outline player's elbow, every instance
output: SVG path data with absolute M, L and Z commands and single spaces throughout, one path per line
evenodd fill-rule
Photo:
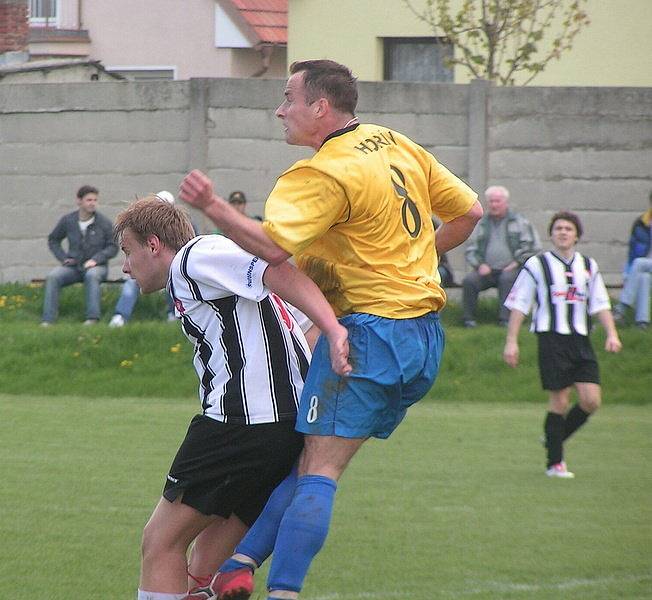
M 474 224 L 478 222 L 482 217 L 484 212 L 482 206 L 477 199 L 470 209 L 466 214 L 469 219 L 473 221 Z
M 291 255 L 280 247 L 274 244 L 267 249 L 266 254 L 263 258 L 272 266 L 278 266 L 285 262 Z

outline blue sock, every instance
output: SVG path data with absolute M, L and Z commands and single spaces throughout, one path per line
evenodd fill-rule
M 269 556 L 273 550 L 281 520 L 294 495 L 297 479 L 297 470 L 296 465 L 289 475 L 275 488 L 260 515 L 236 548 L 234 553 L 242 554 L 251 558 L 259 567 Z M 221 573 L 229 572 L 249 565 L 230 558 L 218 569 Z
M 299 478 L 296 487 L 296 491 L 291 504 L 286 510 L 279 529 L 268 579 L 268 591 L 281 590 L 300 592 L 312 560 L 320 550 L 327 536 L 329 527 L 337 484 L 334 480 L 323 476 L 308 475 Z

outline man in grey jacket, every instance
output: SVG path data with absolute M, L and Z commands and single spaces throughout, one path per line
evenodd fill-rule
M 541 250 L 540 239 L 535 229 L 525 217 L 509 209 L 509 191 L 504 186 L 490 186 L 485 192 L 487 211 L 476 227 L 475 231 L 467 246 L 465 254 L 467 263 L 473 270 L 465 276 L 462 283 L 463 291 L 463 322 L 466 327 L 476 327 L 475 315 L 479 292 L 494 287 L 498 289 L 500 311 L 497 319 L 500 325 L 505 326 L 509 318 L 509 311 L 503 304 L 522 266 L 526 260 Z
M 100 317 L 100 300 L 101 296 L 100 283 L 106 279 L 108 270 L 108 260 L 117 254 L 118 249 L 113 237 L 112 223 L 108 218 L 97 212 L 98 190 L 92 186 L 84 185 L 77 192 L 78 210 L 65 215 L 59 221 L 48 237 L 48 246 L 61 265 L 52 270 L 46 278 L 45 295 L 41 326 L 49 326 L 57 319 L 60 289 L 73 283 L 83 282 L 85 287 L 86 311 L 85 324 L 90 325 L 97 323 Z M 63 249 L 62 242 L 67 239 L 67 249 Z

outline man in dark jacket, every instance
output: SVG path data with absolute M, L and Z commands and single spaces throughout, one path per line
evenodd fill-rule
M 96 210 L 98 198 L 98 190 L 92 186 L 84 185 L 77 192 L 78 210 L 63 216 L 48 237 L 48 246 L 61 264 L 50 272 L 46 279 L 45 295 L 42 320 L 42 325 L 47 326 L 55 322 L 58 312 L 59 294 L 62 287 L 79 282 L 84 282 L 86 301 L 86 317 L 85 324 L 90 325 L 97 323 L 100 317 L 100 300 L 101 296 L 100 283 L 106 279 L 108 270 L 108 260 L 117 254 L 118 249 L 113 238 L 112 222 Z M 63 239 L 67 239 L 67 250 L 62 247 Z

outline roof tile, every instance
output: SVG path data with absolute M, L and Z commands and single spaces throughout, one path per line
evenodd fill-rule
M 288 0 L 231 0 L 233 4 L 238 10 L 241 16 L 254 31 L 262 43 L 287 44 L 287 19 Z

